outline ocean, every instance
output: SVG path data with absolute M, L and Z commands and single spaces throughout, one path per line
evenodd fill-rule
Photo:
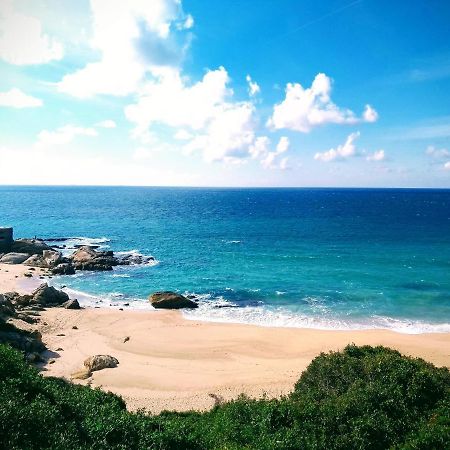
M 450 331 L 450 190 L 388 189 L 259 189 L 124 187 L 4 187 L 0 188 L 0 226 L 14 226 L 16 237 L 39 237 L 67 244 L 91 243 L 118 252 L 130 252 L 153 256 L 155 260 L 143 265 L 117 267 L 111 272 L 79 272 L 74 276 L 55 277 L 50 281 L 56 286 L 63 285 L 86 305 L 111 307 L 150 308 L 147 298 L 153 291 L 170 290 L 196 295 L 200 305 L 199 309 L 182 312 L 189 319 L 327 329 L 361 329 L 384 328 L 409 333 Z

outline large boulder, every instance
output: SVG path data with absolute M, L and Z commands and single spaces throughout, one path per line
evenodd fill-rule
M 29 303 L 32 304 L 38 304 L 44 306 L 56 306 L 61 305 L 69 300 L 69 296 L 64 291 L 58 290 L 53 287 L 48 285 L 47 283 L 42 283 L 31 295 L 32 297 Z
M 44 250 L 42 255 L 37 254 L 30 256 L 25 262 L 24 260 L 24 265 L 35 267 L 46 268 L 52 268 L 58 265 L 62 260 L 62 255 L 60 252 L 52 250 Z
M 69 300 L 62 305 L 65 309 L 74 309 L 78 310 L 81 309 L 81 308 L 77 299 L 72 299 L 70 300 Z
M 116 266 L 120 263 L 117 258 L 115 258 L 112 251 L 105 251 L 99 252 L 89 246 L 82 246 L 72 254 L 70 258 L 75 269 L 80 270 L 95 270 L 99 271 L 112 270 L 112 266 Z
M 107 368 L 112 368 L 116 367 L 119 363 L 117 359 L 109 355 L 96 355 L 88 358 L 84 361 L 85 368 L 91 372 L 101 370 Z
M 152 294 L 149 298 L 149 300 L 154 308 L 169 309 L 194 308 L 198 307 L 197 303 L 187 298 L 180 294 L 174 292 L 168 291 L 163 292 L 157 292 Z
M 71 263 L 61 263 L 52 269 L 52 273 L 56 275 L 71 275 L 75 274 L 75 269 Z
M 42 255 L 44 250 L 51 250 L 53 249 L 43 241 L 38 239 L 17 239 L 12 243 L 11 248 L 11 252 L 26 253 L 29 255 L 37 254 Z
M 0 263 L 11 264 L 20 264 L 27 260 L 29 258 L 29 254 L 27 253 L 20 253 L 13 252 L 5 254 L 0 260 Z

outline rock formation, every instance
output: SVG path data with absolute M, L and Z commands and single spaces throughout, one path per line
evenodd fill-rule
M 149 299 L 153 307 L 157 308 L 166 309 L 196 308 L 198 307 L 197 303 L 193 301 L 188 299 L 182 295 L 174 292 L 168 291 L 163 292 L 157 292 L 152 294 Z

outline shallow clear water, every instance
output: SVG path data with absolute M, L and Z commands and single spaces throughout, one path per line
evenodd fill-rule
M 135 251 L 156 257 L 156 265 L 122 267 L 108 273 L 85 273 L 72 277 L 62 277 L 54 282 L 96 296 L 83 298 L 85 302 L 119 305 L 132 300 L 131 306 L 147 305 L 146 299 L 154 290 L 174 290 L 201 295 L 201 308 L 184 314 L 190 318 L 255 323 L 266 325 L 330 328 L 391 328 L 407 332 L 434 331 L 450 331 L 450 190 L 314 189 L 220 189 L 97 187 L 0 187 L 0 225 L 14 225 L 16 237 L 36 236 L 45 238 L 66 237 L 102 238 L 100 244 L 115 251 Z

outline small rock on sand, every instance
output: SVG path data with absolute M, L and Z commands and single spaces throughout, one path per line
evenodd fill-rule
M 119 362 L 117 359 L 109 355 L 97 355 L 87 358 L 84 362 L 84 366 L 90 371 L 96 371 L 101 370 L 107 368 L 112 368 L 116 367 Z
M 92 373 L 88 368 L 84 368 L 71 374 L 71 378 L 74 379 L 78 379 L 83 380 L 89 378 L 92 374 Z

